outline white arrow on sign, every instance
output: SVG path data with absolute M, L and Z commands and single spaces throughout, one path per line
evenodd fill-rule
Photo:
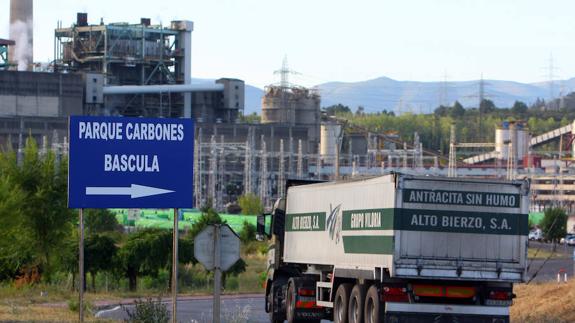
M 130 195 L 131 199 L 137 198 L 155 195 L 170 193 L 175 191 L 158 188 L 153 187 L 133 184 L 129 187 L 86 187 L 86 195 Z

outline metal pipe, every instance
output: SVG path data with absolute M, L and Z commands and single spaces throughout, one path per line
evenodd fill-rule
M 103 88 L 103 92 L 105 95 L 126 94 L 134 94 L 157 93 L 173 93 L 182 92 L 187 93 L 191 92 L 216 91 L 224 91 L 224 85 L 216 83 L 213 84 L 209 83 L 205 84 L 180 84 L 158 85 L 143 85 L 145 86 L 137 85 L 111 86 L 107 86 Z

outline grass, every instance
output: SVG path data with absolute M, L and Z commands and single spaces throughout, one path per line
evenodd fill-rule
M 0 304 L 0 321 L 19 322 L 78 322 L 78 313 L 70 311 L 66 308 L 42 306 L 40 305 L 23 305 L 7 304 L 4 300 Z M 117 321 L 98 319 L 93 316 L 94 315 L 85 314 L 85 322 L 117 322 Z
M 517 296 L 514 304 L 511 308 L 511 317 L 513 322 L 575 322 L 575 286 L 575 280 L 571 279 L 568 283 L 559 284 L 555 282 L 528 284 L 530 285 L 522 284 L 516 285 L 514 291 Z
M 41 286 L 19 289 L 4 285 L 0 290 L 0 321 L 23 322 L 40 322 L 77 322 L 78 313 L 70 310 L 67 304 L 69 300 L 77 298 L 77 294 L 54 286 Z M 532 322 L 536 323 L 557 322 L 575 322 L 575 278 L 566 283 L 559 284 L 555 282 L 524 284 L 517 284 L 514 291 L 517 295 L 514 304 L 510 309 L 512 322 Z M 259 253 L 242 256 L 248 265 L 246 272 L 241 274 L 237 279 L 238 286 L 233 291 L 225 290 L 225 294 L 250 293 L 262 293 L 260 274 L 265 271 L 265 256 Z M 93 304 L 103 300 L 116 301 L 127 298 L 133 298 L 159 295 L 157 291 L 141 291 L 137 293 L 122 292 L 106 293 L 86 293 L 87 302 Z M 184 290 L 179 296 L 210 294 L 212 286 L 193 290 Z M 232 317 L 249 317 L 250 308 L 238 308 Z M 85 322 L 115 322 L 95 318 L 87 313 Z M 39 291 L 47 291 L 47 295 L 41 296 Z M 196 265 L 193 270 L 198 270 L 202 269 Z
M 46 285 L 42 284 L 34 286 L 19 288 L 14 287 L 13 284 L 0 285 L 0 321 L 21 322 L 78 322 L 78 312 L 70 310 L 70 304 L 77 304 L 78 294 L 61 284 Z M 247 264 L 246 271 L 237 277 L 227 277 L 227 284 L 223 294 L 263 293 L 261 277 L 266 272 L 266 256 L 261 253 L 261 249 L 267 249 L 267 244 L 263 243 L 253 242 L 242 246 L 242 258 Z M 213 291 L 213 279 L 210 273 L 206 273 L 201 264 L 185 266 L 185 269 L 180 271 L 180 289 L 179 296 L 210 295 Z M 120 290 L 108 292 L 85 292 L 86 304 L 118 303 L 123 300 L 149 297 L 168 296 L 170 292 L 168 288 L 143 288 L 146 278 L 139 278 L 139 284 L 142 288 L 135 292 Z M 118 322 L 93 318 L 93 313 L 85 313 L 86 322 Z M 244 308 L 237 309 L 238 317 L 249 316 L 250 309 Z M 192 278 L 196 279 L 195 284 Z
M 533 248 L 529 248 L 528 251 L 528 258 L 531 259 L 545 259 L 551 256 L 553 258 L 562 258 L 563 256 L 561 253 L 557 251 L 553 253 L 549 250 L 541 249 L 538 250 Z

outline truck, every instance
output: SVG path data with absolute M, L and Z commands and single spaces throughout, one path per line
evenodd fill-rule
M 257 222 L 258 237 L 271 240 L 267 258 L 267 276 L 265 282 L 265 308 L 271 322 L 318 322 L 325 319 L 338 323 L 387 322 L 510 322 L 509 309 L 514 300 L 513 284 L 525 281 L 526 273 L 529 197 L 529 182 L 525 180 L 463 179 L 390 173 L 378 177 L 319 183 L 301 181 L 287 183 L 286 195 L 276 200 L 272 213 L 260 215 Z

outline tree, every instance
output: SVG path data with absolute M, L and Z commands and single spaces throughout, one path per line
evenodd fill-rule
M 114 214 L 106 209 L 86 209 L 84 213 L 84 222 L 87 235 L 97 234 L 100 233 L 114 231 L 118 230 L 119 224 Z
M 131 234 L 118 251 L 117 258 L 120 272 L 128 278 L 129 284 L 129 289 L 134 292 L 137 288 L 137 280 L 140 275 L 148 275 L 156 277 L 161 269 L 170 269 L 172 265 L 172 237 L 173 231 L 169 230 L 153 228 L 146 228 Z M 188 237 L 178 239 L 178 261 L 186 263 L 191 262 L 196 262 L 193 258 L 193 240 Z M 171 283 L 171 270 L 169 270 Z
M 251 114 L 246 115 L 240 114 L 239 119 L 240 121 L 244 123 L 255 124 L 260 123 L 261 119 L 259 115 L 255 112 L 254 112 Z
M 447 116 L 448 113 L 450 108 L 446 106 L 441 105 L 434 110 L 434 114 L 441 117 Z
M 27 247 L 28 243 L 26 236 L 21 234 L 21 230 L 23 226 L 21 212 L 24 202 L 24 196 L 22 191 L 10 181 L 10 178 L 6 176 L 2 168 L 0 168 L 0 281 L 15 278 L 21 268 L 21 264 L 29 262 L 31 257 L 29 250 Z M 1 158 L 6 156 L 0 156 Z
M 130 292 L 137 290 L 137 280 L 138 276 L 147 274 L 148 275 L 156 276 L 160 269 L 164 267 L 170 261 L 171 249 L 171 232 L 167 230 L 152 228 L 147 228 L 130 234 L 126 242 L 118 252 L 118 259 L 121 270 L 128 279 Z
M 334 116 L 340 114 L 351 114 L 351 111 L 349 107 L 344 105 L 340 103 L 337 103 L 339 104 L 329 106 L 323 108 L 327 115 Z
M 480 103 L 480 107 L 479 108 L 481 113 L 485 114 L 490 113 L 496 110 L 496 107 L 492 100 L 487 99 L 483 99 Z
M 458 118 L 462 117 L 465 113 L 465 110 L 463 106 L 457 101 L 455 101 L 454 106 L 450 108 L 449 115 L 453 118 Z
M 528 110 L 528 109 L 527 105 L 523 102 L 519 101 L 515 101 L 512 108 L 511 107 L 511 112 L 516 115 L 520 115 L 521 116 L 525 114 Z
M 241 196 L 238 200 L 239 205 L 242 210 L 242 214 L 247 215 L 258 215 L 263 213 L 263 205 L 259 197 L 252 193 L 248 193 Z
M 545 210 L 543 221 L 541 221 L 541 226 L 546 239 L 553 241 L 557 241 L 565 236 L 566 232 L 567 216 L 564 210 L 560 208 L 553 208 Z
M 93 234 L 87 237 L 85 244 L 85 271 L 90 273 L 92 280 L 92 288 L 94 292 L 96 290 L 95 281 L 97 272 L 105 271 L 110 269 L 117 251 L 117 248 L 113 239 L 105 235 Z M 85 276 L 83 281 L 86 282 Z
M 50 275 L 53 270 L 52 265 L 57 258 L 66 238 L 74 227 L 74 220 L 77 219 L 76 214 L 67 208 L 67 160 L 64 155 L 59 162 L 52 151 L 43 154 L 39 153 L 35 140 L 31 137 L 27 139 L 21 166 L 16 163 L 16 158 L 9 158 L 2 163 L 6 176 L 10 177 L 13 186 L 21 189 L 24 201 L 20 210 L 22 217 L 19 233 L 26 242 L 23 253 L 29 252 L 31 258 L 27 264 L 28 267 L 35 267 L 46 280 L 50 282 Z

